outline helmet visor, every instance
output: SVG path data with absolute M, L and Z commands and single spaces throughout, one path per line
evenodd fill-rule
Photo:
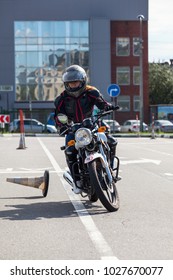
M 63 82 L 67 83 L 66 82 L 81 81 L 85 78 L 83 76 L 80 72 L 74 71 L 68 71 L 70 72 L 65 72 L 62 77 Z

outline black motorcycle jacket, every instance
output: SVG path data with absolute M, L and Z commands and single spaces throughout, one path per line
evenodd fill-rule
M 65 89 L 57 98 L 56 98 L 54 103 L 55 105 L 55 121 L 57 126 L 61 126 L 61 125 L 58 120 L 57 115 L 59 112 L 68 116 L 69 120 L 72 120 L 74 123 L 81 122 L 86 118 L 91 117 L 93 110 L 95 104 L 101 111 L 107 107 L 112 106 L 112 105 L 104 100 L 103 97 L 97 88 L 87 85 L 83 93 L 78 97 L 70 96 Z

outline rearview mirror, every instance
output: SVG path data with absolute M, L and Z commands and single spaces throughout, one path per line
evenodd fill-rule
M 68 121 L 68 117 L 65 115 L 61 113 L 60 112 L 57 116 L 59 121 L 63 124 L 66 124 Z

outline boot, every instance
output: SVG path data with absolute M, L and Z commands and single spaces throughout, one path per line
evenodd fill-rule
M 76 183 L 73 183 L 73 192 L 76 194 L 81 194 L 82 192 L 81 186 L 81 182 L 80 181 L 76 181 Z

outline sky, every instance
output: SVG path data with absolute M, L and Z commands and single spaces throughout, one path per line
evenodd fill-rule
M 172 13 L 173 5 L 173 0 L 148 0 L 149 4 L 149 19 L 148 24 L 149 46 L 148 44 L 149 50 L 149 62 L 163 62 L 167 61 L 170 62 L 170 59 L 173 59 L 173 11 Z

